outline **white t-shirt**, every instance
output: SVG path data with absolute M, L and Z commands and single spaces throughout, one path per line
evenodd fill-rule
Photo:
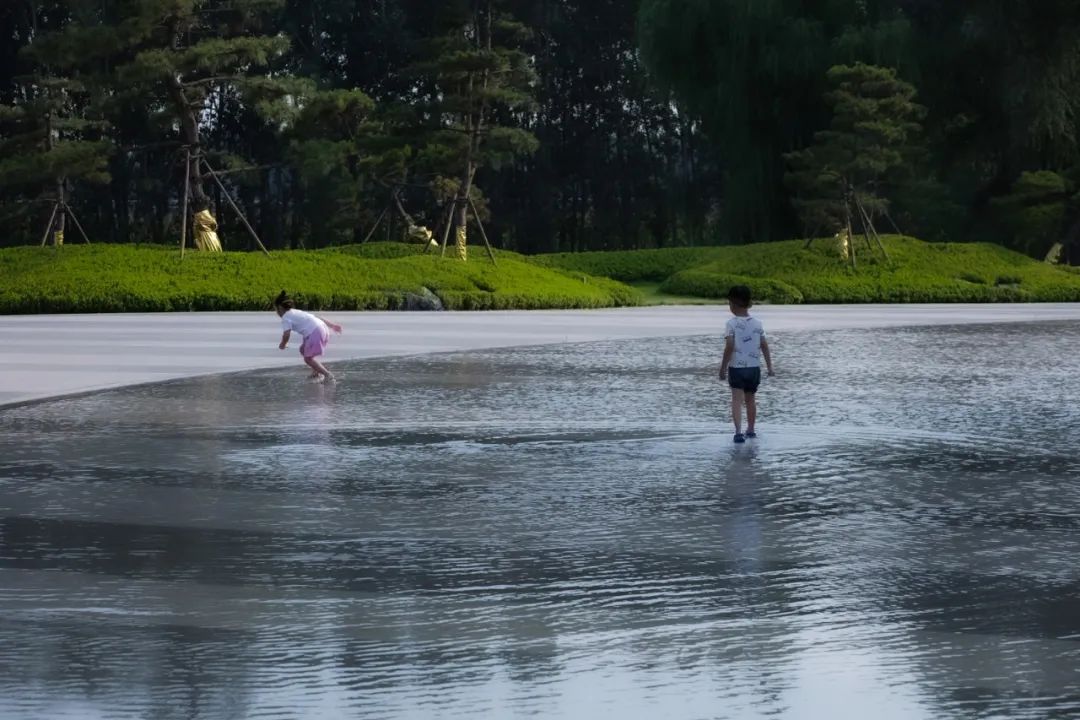
M 281 316 L 282 331 L 294 331 L 299 333 L 305 338 L 315 332 L 320 330 L 324 333 L 328 333 L 329 329 L 322 320 L 310 313 L 301 310 L 291 309 Z
M 750 316 L 734 316 L 727 321 L 725 331 L 725 338 L 734 338 L 734 351 L 729 367 L 738 368 L 750 368 L 761 367 L 761 343 L 766 337 L 762 322 Z

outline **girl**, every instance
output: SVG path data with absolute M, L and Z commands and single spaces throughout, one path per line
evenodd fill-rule
M 276 311 L 281 320 L 283 334 L 279 347 L 282 351 L 287 347 L 292 331 L 299 332 L 304 338 L 299 350 L 305 362 L 312 370 L 313 379 L 333 381 L 334 377 L 321 363 L 317 358 L 322 355 L 329 340 L 331 328 L 336 334 L 341 334 L 342 327 L 318 316 L 294 308 L 294 302 L 283 289 L 274 302 Z

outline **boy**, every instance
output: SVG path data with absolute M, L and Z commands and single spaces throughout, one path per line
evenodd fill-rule
M 756 395 L 761 379 L 760 358 L 764 357 L 769 378 L 774 376 L 772 360 L 762 323 L 748 314 L 751 303 L 751 290 L 745 286 L 734 286 L 729 293 L 729 307 L 734 317 L 728 320 L 725 329 L 725 348 L 719 375 L 721 380 L 727 380 L 732 390 L 732 412 L 735 428 L 734 443 L 743 443 L 749 438 L 755 438 L 756 406 Z M 747 434 L 742 433 L 742 408 L 745 403 L 747 422 Z

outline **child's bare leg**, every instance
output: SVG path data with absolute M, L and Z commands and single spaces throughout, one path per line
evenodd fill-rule
M 320 375 L 331 380 L 334 376 L 326 369 L 316 357 L 305 357 L 304 359 L 306 364 L 313 369 L 316 376 Z
M 752 434 L 755 430 L 756 416 L 757 412 L 756 401 L 756 393 L 745 393 L 745 398 L 747 421 L 747 432 Z
M 742 408 L 745 401 L 745 392 L 742 390 L 732 388 L 732 415 L 735 427 L 736 434 L 741 434 L 742 430 Z

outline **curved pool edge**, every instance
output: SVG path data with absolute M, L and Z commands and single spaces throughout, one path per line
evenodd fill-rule
M 274 315 L 267 313 L 193 313 L 0 316 L 0 331 L 9 341 L 0 347 L 0 409 L 133 386 L 301 365 L 294 352 L 277 351 L 278 325 Z M 717 334 L 728 314 L 716 306 L 663 306 L 604 310 L 460 312 L 442 313 L 361 312 L 327 313 L 345 325 L 346 333 L 333 339 L 326 359 L 331 363 L 368 359 L 552 344 Z M 1080 303 L 1055 304 L 762 306 L 756 311 L 771 332 L 813 331 L 912 326 L 1080 320 Z

